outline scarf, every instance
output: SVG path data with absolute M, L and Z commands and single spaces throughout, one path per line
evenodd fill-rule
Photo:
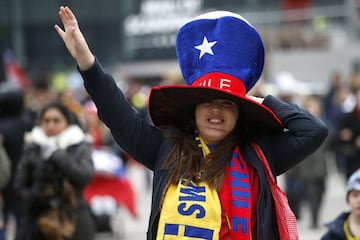
M 188 184 L 185 178 L 180 180 L 178 184 L 171 184 L 168 188 L 165 195 L 160 215 L 159 224 L 156 240 L 195 239 L 219 240 L 219 234 L 221 226 L 221 205 L 216 190 L 209 187 L 207 183 L 202 181 L 195 183 L 191 181 Z M 211 152 L 208 148 L 206 151 Z
M 249 171 L 248 166 L 242 157 L 238 147 L 236 147 L 231 158 L 230 167 L 227 168 L 223 187 L 219 194 L 220 200 L 223 208 L 226 213 L 230 213 L 230 217 L 227 215 L 231 228 L 231 236 L 235 239 L 251 239 L 251 207 L 257 207 L 255 206 L 251 206 L 251 195 L 249 179 Z M 268 162 L 260 147 L 253 141 L 252 145 L 257 155 L 261 161 L 264 167 L 274 201 L 278 229 L 281 240 L 299 240 L 297 228 L 296 218 L 289 205 L 288 200 L 286 195 L 278 185 L 274 178 Z M 207 146 L 200 140 L 200 146 Z M 230 196 L 231 202 L 228 200 Z
M 238 147 L 236 147 L 231 158 L 229 167 L 227 167 L 223 186 L 219 193 L 220 200 L 225 214 L 230 227 L 230 232 L 232 239 L 244 240 L 248 240 L 252 239 L 251 232 L 252 234 L 252 221 L 251 216 L 252 208 L 257 207 L 252 205 L 252 198 L 249 171 L 249 166 L 245 162 L 240 153 Z
M 31 132 L 25 135 L 25 143 L 29 143 L 33 142 L 41 146 L 51 146 L 55 148 L 65 149 L 72 145 L 78 144 L 83 141 L 90 141 L 89 137 L 84 132 L 78 125 L 70 125 L 60 133 L 58 135 L 49 137 L 45 133 L 43 129 L 39 126 L 34 127 Z
M 230 231 L 232 239 L 243 240 L 251 240 L 251 210 L 257 206 L 252 206 L 249 172 L 248 166 L 244 160 L 237 146 L 233 152 L 229 167 L 227 167 L 225 175 L 224 184 L 219 194 L 204 182 L 187 184 L 184 179 L 180 180 L 178 184 L 171 184 L 166 192 L 160 216 L 157 240 L 164 239 L 168 240 L 173 239 L 189 239 L 196 238 L 201 239 L 218 240 L 221 226 L 221 213 L 223 208 L 230 227 Z M 253 143 L 253 147 L 264 167 L 274 201 L 278 229 L 281 240 L 299 240 L 296 223 L 296 219 L 288 204 L 287 196 L 277 184 L 272 174 L 269 164 L 260 148 L 257 144 Z M 202 151 L 204 156 L 210 153 L 210 149 L 202 140 L 198 135 L 194 137 Z
M 225 217 L 229 226 L 232 239 L 245 240 L 251 240 L 251 227 L 252 223 L 251 216 L 251 209 L 257 206 L 252 206 L 251 191 L 250 186 L 249 167 L 243 159 L 238 147 L 236 147 L 233 152 L 229 165 L 226 169 L 223 187 L 218 194 Z M 204 156 L 207 156 L 214 147 L 210 145 L 206 145 L 202 138 L 195 132 L 195 140 L 202 151 Z

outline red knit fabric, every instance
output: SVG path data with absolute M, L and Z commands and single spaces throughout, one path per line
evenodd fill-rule
M 278 185 L 275 180 L 273 176 L 268 162 L 265 156 L 259 146 L 255 143 L 252 143 L 253 146 L 258 156 L 262 162 L 265 168 L 271 191 L 274 201 L 275 206 L 277 223 L 280 236 L 280 240 L 299 240 L 299 237 L 297 229 L 297 224 L 296 219 L 294 214 L 290 208 L 286 194 L 282 190 Z

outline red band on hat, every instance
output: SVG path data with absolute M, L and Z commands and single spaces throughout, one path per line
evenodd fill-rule
M 246 92 L 246 89 L 244 84 L 242 80 L 231 75 L 226 74 L 218 72 L 211 72 L 213 73 L 206 74 L 202 76 L 193 82 L 192 86 L 199 86 L 211 88 L 216 89 L 223 91 L 226 91 L 232 94 L 241 96 L 245 96 Z

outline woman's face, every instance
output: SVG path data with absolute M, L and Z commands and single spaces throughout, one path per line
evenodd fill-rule
M 43 114 L 43 118 L 41 120 L 41 126 L 48 137 L 55 136 L 59 134 L 65 129 L 67 128 L 68 124 L 68 123 L 64 115 L 58 109 L 54 108 L 50 108 Z
M 209 102 L 198 104 L 195 109 L 195 123 L 200 135 L 207 144 L 217 144 L 229 134 L 235 127 L 239 116 L 239 112 L 238 107 L 235 103 L 229 100 L 221 99 L 217 99 Z

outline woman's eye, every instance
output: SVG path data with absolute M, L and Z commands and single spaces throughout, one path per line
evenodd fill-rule
M 231 101 L 227 100 L 226 100 L 222 102 L 222 105 L 228 107 L 235 106 L 235 103 Z
M 209 107 L 211 104 L 211 102 L 204 102 L 206 103 L 201 103 L 201 105 L 205 107 Z
M 225 107 L 231 107 L 236 106 L 236 103 L 233 102 L 229 100 L 214 100 L 216 101 L 205 102 L 200 104 L 201 106 L 208 107 L 215 105 Z

